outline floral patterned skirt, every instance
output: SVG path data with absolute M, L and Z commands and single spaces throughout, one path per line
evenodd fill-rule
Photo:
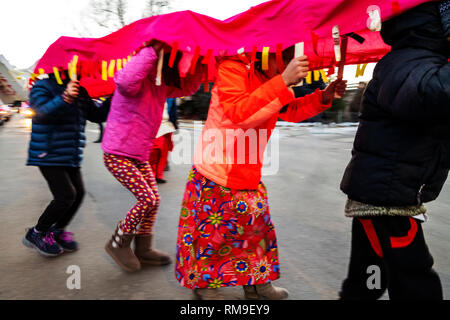
M 278 279 L 280 274 L 275 229 L 270 217 L 266 188 L 261 181 L 257 190 L 239 190 L 226 188 L 217 184 L 203 176 L 193 167 L 189 175 L 183 200 L 178 230 L 175 273 L 178 281 L 187 288 L 214 288 L 232 286 L 261 284 Z

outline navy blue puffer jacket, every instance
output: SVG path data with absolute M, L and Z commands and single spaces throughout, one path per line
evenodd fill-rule
M 62 85 L 58 85 L 54 78 L 51 77 L 47 79 L 39 80 L 32 88 L 30 94 L 30 104 L 35 114 L 32 120 L 32 129 L 28 155 L 27 165 L 42 166 L 64 166 L 77 167 L 81 166 L 83 155 L 83 149 L 86 143 L 85 128 L 86 120 L 97 122 L 105 122 L 107 114 L 107 108 L 100 108 L 95 105 L 84 88 L 80 86 L 80 92 L 79 96 L 73 104 L 68 104 L 62 99 L 62 95 L 67 85 L 67 81 Z
M 354 143 L 351 160 L 346 169 L 341 184 L 341 190 L 351 199 L 364 203 L 379 206 L 409 206 L 431 201 L 437 198 L 447 178 L 450 166 L 450 66 L 448 62 L 450 47 L 444 36 L 439 14 L 438 3 L 433 2 L 423 4 L 384 23 L 381 32 L 384 41 L 392 47 L 391 51 L 378 62 L 373 77 L 364 93 L 359 126 Z

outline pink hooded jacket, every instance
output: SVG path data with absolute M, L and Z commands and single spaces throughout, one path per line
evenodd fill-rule
M 143 162 L 148 161 L 155 137 L 161 124 L 165 101 L 167 97 L 178 97 L 192 94 L 198 89 L 201 82 L 201 73 L 192 76 L 188 74 L 184 79 L 185 86 L 181 89 L 167 86 L 163 82 L 160 86 L 156 86 L 155 82 L 158 57 L 153 47 L 145 47 L 120 70 L 115 75 L 114 80 L 116 84 L 116 89 L 113 96 L 102 143 L 102 148 L 104 152 L 133 158 Z

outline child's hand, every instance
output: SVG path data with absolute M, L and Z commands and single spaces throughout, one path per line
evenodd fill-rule
M 309 64 L 306 56 L 301 56 L 291 60 L 281 75 L 284 81 L 287 86 L 293 85 L 299 83 L 302 79 L 306 77 L 309 70 L 308 66 Z
M 79 86 L 79 81 L 75 81 L 71 80 L 68 84 L 65 91 L 64 90 L 63 99 L 68 103 L 73 103 L 76 98 L 77 98 L 79 94 L 79 90 L 80 84 Z
M 66 89 L 69 96 L 74 97 L 72 98 L 77 98 L 79 94 L 79 90 L 80 84 L 79 86 L 79 81 L 75 81 L 71 80 L 68 84 Z
M 323 91 L 323 104 L 327 104 L 331 103 L 333 99 L 337 98 L 341 98 L 345 93 L 347 84 L 347 80 L 338 79 L 329 84 Z

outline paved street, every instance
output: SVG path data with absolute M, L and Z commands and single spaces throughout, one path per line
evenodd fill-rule
M 148 267 L 137 273 L 129 274 L 121 271 L 104 251 L 104 245 L 111 235 L 117 222 L 134 203 L 132 195 L 117 182 L 104 167 L 100 145 L 93 143 L 98 133 L 96 124 L 89 124 L 87 131 L 88 140 L 83 167 L 83 174 L 87 192 L 83 205 L 71 225 L 70 231 L 74 232 L 81 248 L 78 252 L 51 259 L 42 257 L 36 252 L 23 246 L 21 241 L 27 227 L 34 225 L 42 211 L 51 199 L 51 195 L 43 178 L 36 167 L 25 166 L 29 135 L 28 121 L 19 114 L 15 114 L 12 120 L 0 128 L 0 299 L 192 299 L 191 291 L 180 286 L 174 276 L 174 266 L 158 267 Z M 290 290 L 290 299 L 336 299 L 342 281 L 346 274 L 350 250 L 350 236 L 351 220 L 344 217 L 343 211 L 345 196 L 339 189 L 339 183 L 348 160 L 355 130 L 351 128 L 333 129 L 296 127 L 280 129 L 280 158 L 278 174 L 262 177 L 268 189 L 272 216 L 277 232 L 281 265 L 281 279 L 275 283 Z M 181 201 L 190 164 L 172 164 L 166 175 L 168 183 L 159 186 L 162 200 L 155 228 L 156 246 L 175 257 L 176 235 Z M 435 268 L 441 277 L 446 298 L 450 298 L 450 180 L 445 186 L 438 201 L 426 206 L 431 219 L 423 226 L 428 245 L 435 259 Z M 69 265 L 78 265 L 81 270 L 81 290 L 69 290 L 66 286 L 67 275 L 66 270 Z M 226 288 L 223 292 L 231 299 L 244 299 L 240 288 Z M 189 125 L 183 125 L 181 133 L 187 136 L 193 132 Z

